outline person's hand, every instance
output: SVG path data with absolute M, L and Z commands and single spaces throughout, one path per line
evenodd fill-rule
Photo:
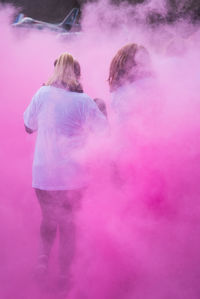
M 27 133 L 32 134 L 34 131 L 29 128 L 25 126 L 25 129 Z

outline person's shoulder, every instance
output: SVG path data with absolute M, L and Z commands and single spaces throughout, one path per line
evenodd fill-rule
M 38 89 L 38 93 L 41 94 L 45 94 L 51 92 L 52 88 L 52 87 L 47 85 L 43 85 Z
M 44 99 L 48 98 L 49 99 L 53 97 L 64 98 L 66 98 L 68 96 L 68 92 L 66 90 L 52 86 L 48 85 L 44 85 L 42 86 L 41 86 L 37 93 L 39 98 Z
M 82 93 L 78 92 L 74 92 L 74 95 L 79 98 L 85 100 L 90 100 L 88 101 L 93 100 L 88 96 L 90 95 L 85 94 L 87 93 L 81 92 Z
M 44 85 L 40 87 L 36 92 L 33 97 L 33 101 L 39 105 L 48 99 L 51 92 L 51 88 L 50 86 L 46 86 Z
M 84 93 L 80 93 L 76 92 L 74 93 L 73 91 L 73 93 L 77 100 L 79 100 L 79 101 L 84 103 L 85 104 L 89 104 L 87 105 L 92 104 L 93 104 L 94 101 L 90 98 L 88 94 Z
M 46 86 L 45 85 L 41 86 L 37 91 L 36 90 L 35 97 L 39 97 L 44 94 L 48 92 L 49 90 L 49 86 Z

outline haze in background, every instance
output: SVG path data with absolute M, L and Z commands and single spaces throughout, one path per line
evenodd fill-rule
M 14 10 L 2 7 L 0 19 L 1 44 L 0 51 L 1 62 L 0 75 L 1 88 L 0 131 L 1 145 L 0 149 L 1 167 L 0 193 L 1 197 L 0 206 L 1 221 L 0 236 L 1 247 L 0 252 L 0 292 L 2 298 L 57 298 L 53 288 L 42 295 L 33 281 L 32 274 L 37 255 L 40 214 L 39 206 L 31 186 L 31 170 L 35 136 L 26 134 L 23 125 L 23 113 L 37 89 L 47 80 L 53 70 L 53 63 L 60 53 L 67 51 L 80 61 L 82 68 L 82 81 L 84 89 L 92 98 L 100 97 L 106 101 L 111 130 L 109 137 L 104 139 L 93 138 L 85 150 L 85 156 L 91 168 L 92 177 L 90 185 L 83 200 L 81 209 L 77 215 L 77 255 L 72 270 L 74 282 L 68 298 L 75 299 L 113 299 L 158 299 L 165 298 L 180 299 L 199 299 L 199 254 L 200 246 L 199 233 L 200 219 L 199 215 L 200 175 L 199 78 L 200 68 L 199 49 L 200 35 L 198 25 L 194 26 L 186 20 L 171 25 L 163 24 L 150 27 L 146 17 L 155 7 L 161 15 L 165 15 L 167 3 L 152 1 L 134 8 L 125 3 L 119 7 L 113 6 L 105 1 L 88 4 L 83 8 L 82 34 L 62 37 L 46 32 L 15 30 L 9 24 Z M 122 123 L 113 121 L 110 96 L 107 79 L 110 61 L 120 47 L 132 41 L 147 47 L 152 59 L 153 82 L 147 90 L 138 88 L 137 83 L 124 90 L 124 101 L 130 110 L 134 101 L 133 115 Z M 56 255 L 54 247 L 50 268 L 52 285 L 56 276 Z

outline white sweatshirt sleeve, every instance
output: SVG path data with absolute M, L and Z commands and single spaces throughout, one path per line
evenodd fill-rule
M 38 121 L 39 103 L 39 98 L 40 100 L 39 94 L 39 90 L 33 97 L 31 102 L 25 111 L 23 116 L 24 120 L 24 122 L 25 126 L 33 131 L 36 131 L 38 128 Z

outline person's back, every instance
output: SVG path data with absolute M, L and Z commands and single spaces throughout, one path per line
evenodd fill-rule
M 93 101 L 84 93 L 71 92 L 63 89 L 51 86 L 42 86 L 34 97 L 31 105 L 26 111 L 24 115 L 25 123 L 27 127 L 31 127 L 38 132 L 33 165 L 33 187 L 38 188 L 45 188 L 45 190 L 72 189 L 76 186 L 81 187 L 86 184 L 87 178 L 85 167 L 82 167 L 79 157 L 79 151 L 82 150 L 91 126 L 98 125 L 98 123 L 105 123 L 104 116 L 100 112 Z M 30 117 L 34 110 L 36 117 Z M 98 120 L 96 123 L 96 117 Z

